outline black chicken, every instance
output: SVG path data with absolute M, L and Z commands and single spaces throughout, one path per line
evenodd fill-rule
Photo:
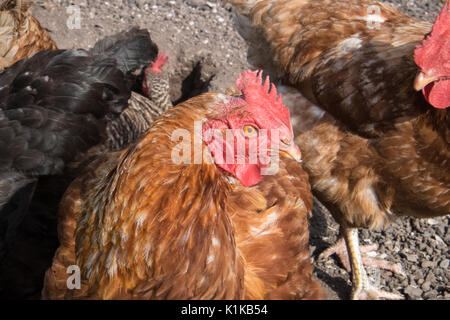
M 136 28 L 102 39 L 89 51 L 80 49 L 45 51 L 36 54 L 30 58 L 22 60 L 0 73 L 0 289 L 0 298 L 38 298 L 44 272 L 49 265 L 58 242 L 42 243 L 37 251 L 33 242 L 56 238 L 56 209 L 60 198 L 73 177 L 65 171 L 67 165 L 89 149 L 105 140 L 107 123 L 117 118 L 128 105 L 128 101 L 131 96 L 131 88 L 135 87 L 142 70 L 155 60 L 158 54 L 158 48 L 152 41 L 147 31 Z M 40 201 L 31 201 L 37 197 Z

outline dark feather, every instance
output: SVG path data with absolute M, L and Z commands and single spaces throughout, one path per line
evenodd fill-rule
M 0 73 L 0 146 L 2 150 L 0 154 L 0 230 L 6 229 L 13 236 L 6 239 L 0 234 L 0 247 L 11 249 L 23 244 L 13 242 L 17 231 L 30 233 L 33 225 L 45 224 L 38 216 L 51 216 L 55 214 L 58 201 L 67 184 L 52 176 L 62 174 L 67 164 L 91 147 L 105 140 L 105 130 L 107 122 L 117 117 L 128 105 L 133 79 L 140 70 L 151 63 L 157 57 L 157 47 L 151 40 L 147 31 L 134 28 L 101 41 L 90 51 L 79 49 L 46 51 L 40 52 L 29 58 L 20 61 Z M 33 200 L 34 188 L 22 188 L 42 176 L 51 181 L 46 184 L 46 188 L 38 187 L 39 199 Z M 2 272 L 0 279 L 0 291 L 8 284 L 9 289 L 15 281 Z M 48 189 L 57 187 L 58 191 L 51 201 L 46 196 Z M 3 261 L 4 253 L 0 252 L 0 264 L 13 262 Z M 26 228 L 21 227 L 22 221 L 28 221 L 30 225 Z M 45 269 L 38 266 L 36 272 L 42 275 Z M 2 217 L 15 223 L 2 224 Z M 28 205 L 31 200 L 35 201 L 29 214 Z M 43 206 L 35 206 L 43 199 L 47 199 Z M 24 241 L 28 238 L 22 234 L 17 236 Z M 33 265 L 37 261 L 29 260 L 28 265 Z M 23 291 L 18 297 L 29 296 Z M 36 241 L 39 237 L 40 232 L 36 237 L 29 236 Z M 39 288 L 33 287 L 35 294 Z M 22 271 L 21 277 L 26 277 Z M 14 203 L 22 204 L 17 207 Z

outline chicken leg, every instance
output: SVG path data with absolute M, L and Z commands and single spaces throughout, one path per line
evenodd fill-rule
M 369 279 L 365 270 L 364 265 L 369 266 L 375 266 L 380 268 L 389 270 L 395 273 L 403 274 L 402 267 L 398 264 L 391 264 L 380 259 L 375 259 L 367 257 L 362 257 L 361 252 L 367 252 L 375 250 L 377 245 L 362 246 L 360 250 L 358 235 L 358 230 L 355 228 L 342 227 L 342 230 L 343 237 L 333 246 L 325 251 L 320 255 L 320 259 L 324 259 L 334 253 L 338 255 L 344 266 L 348 272 L 352 271 L 352 282 L 353 284 L 351 297 L 353 300 L 366 299 L 403 299 L 403 296 L 396 294 L 383 291 L 370 284 Z M 348 256 L 344 255 L 347 251 Z

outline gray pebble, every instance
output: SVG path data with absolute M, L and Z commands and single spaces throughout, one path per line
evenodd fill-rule
M 437 292 L 434 290 L 426 292 L 423 296 L 423 298 L 429 300 L 433 300 L 437 298 Z
M 417 262 L 418 260 L 418 256 L 415 254 L 408 254 L 406 257 L 408 261 L 413 262 Z
M 439 265 L 442 268 L 447 269 L 450 263 L 450 260 L 449 259 L 445 259 L 441 261 Z
M 436 264 L 432 261 L 425 260 L 424 262 L 423 260 L 421 264 L 422 268 L 433 268 L 435 265 Z
M 431 282 L 429 281 L 425 281 L 422 285 L 421 287 L 423 289 L 421 290 L 428 291 L 431 289 Z
M 411 299 L 418 299 L 422 297 L 423 291 L 419 288 L 412 286 L 408 286 L 404 291 L 408 298 Z

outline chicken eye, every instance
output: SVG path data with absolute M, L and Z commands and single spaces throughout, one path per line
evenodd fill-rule
M 250 125 L 245 125 L 242 130 L 243 130 L 243 134 L 247 137 L 251 137 L 257 134 L 257 130 L 254 126 Z

